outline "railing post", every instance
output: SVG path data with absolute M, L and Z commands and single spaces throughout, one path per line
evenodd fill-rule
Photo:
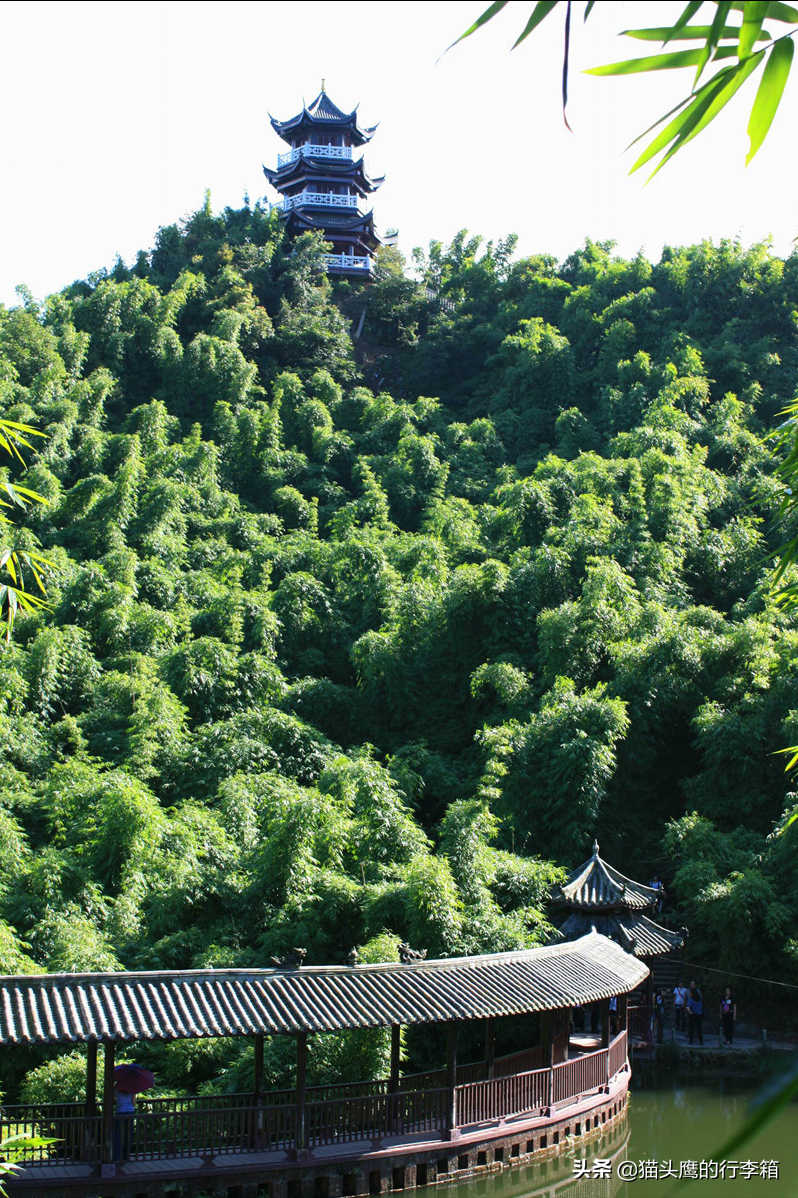
M 448 1139 L 453 1140 L 459 1138 L 459 1132 L 457 1128 L 457 1035 L 458 1025 L 456 1020 L 449 1020 L 447 1024 L 447 1052 L 446 1075 L 447 1101 L 446 1106 Z
M 294 1146 L 297 1153 L 307 1148 L 306 1107 L 306 1077 L 307 1055 L 307 1032 L 299 1032 L 297 1036 L 297 1058 L 296 1081 L 296 1112 Z
M 115 1041 L 109 1040 L 104 1042 L 103 1079 L 103 1103 L 101 1171 L 103 1177 L 113 1177 L 116 1173 L 114 1161 L 115 1153 L 115 1129 L 114 1125 L 115 1107 Z

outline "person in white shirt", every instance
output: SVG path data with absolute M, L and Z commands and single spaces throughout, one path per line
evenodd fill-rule
M 673 991 L 675 1030 L 683 1032 L 686 1030 L 686 1007 L 688 992 L 687 988 L 683 984 L 680 978 Z

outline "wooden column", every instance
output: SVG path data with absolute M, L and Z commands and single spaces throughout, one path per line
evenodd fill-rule
M 485 1076 L 486 1080 L 491 1080 L 494 1076 L 495 1038 L 495 1021 L 493 1016 L 486 1018 L 485 1025 Z
M 401 1134 L 400 1101 L 398 1097 L 400 1072 L 401 1025 L 391 1025 L 390 1073 L 388 1081 L 388 1100 L 386 1105 L 387 1119 L 387 1130 L 392 1134 Z
M 104 1042 L 103 1079 L 103 1125 L 102 1148 L 102 1163 L 106 1170 L 105 1176 L 113 1175 L 107 1170 L 113 1166 L 115 1152 L 114 1135 L 115 1099 L 115 1041 L 110 1040 Z
M 254 1036 L 253 1104 L 254 1110 L 252 1114 L 250 1129 L 251 1148 L 256 1149 L 259 1145 L 263 1129 L 263 1121 L 264 1117 L 262 1106 L 264 1055 L 264 1033 L 259 1033 Z
M 601 1038 L 601 1048 L 608 1048 L 610 1040 L 609 1015 L 609 999 L 602 999 L 600 1006 Z
M 295 1147 L 297 1153 L 305 1149 L 307 1145 L 306 1118 L 306 1078 L 307 1056 L 307 1032 L 299 1032 L 297 1037 L 296 1102 Z
M 390 1073 L 388 1084 L 388 1092 L 395 1093 L 399 1088 L 400 1058 L 401 1036 L 401 1025 L 391 1025 Z
M 87 1046 L 86 1091 L 85 1113 L 87 1118 L 95 1115 L 97 1110 L 97 1075 L 98 1045 L 97 1041 L 88 1041 Z
M 459 1138 L 459 1131 L 457 1131 L 457 1098 L 456 1094 L 457 1074 L 457 1037 L 458 1025 L 456 1020 L 449 1020 L 447 1024 L 447 1050 L 446 1073 L 446 1087 L 448 1092 L 447 1103 L 447 1128 L 450 1140 Z
M 254 1041 L 254 1081 L 253 1086 L 254 1104 L 259 1105 L 263 1089 L 264 1047 L 264 1034 L 255 1034 Z
M 618 1023 L 619 1031 L 628 1031 L 628 994 L 625 993 L 618 996 Z
M 550 1110 L 553 1104 L 554 1082 L 554 1052 L 555 1030 L 555 1012 L 546 1009 L 541 1015 L 542 1067 L 548 1069 L 547 1090 L 547 1104 Z

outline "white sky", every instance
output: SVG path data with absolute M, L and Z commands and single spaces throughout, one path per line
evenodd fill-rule
M 620 253 L 658 255 L 662 245 L 740 236 L 747 244 L 772 234 L 777 253 L 788 254 L 798 230 L 798 172 L 794 123 L 795 89 L 788 90 L 770 137 L 750 167 L 744 170 L 747 116 L 756 82 L 746 84 L 726 115 L 650 183 L 627 173 L 632 160 L 623 147 L 681 97 L 688 83 L 682 72 L 663 72 L 652 78 L 596 79 L 579 74 L 582 68 L 645 51 L 645 45 L 616 37 L 623 27 L 664 22 L 683 4 L 601 0 L 585 28 L 574 20 L 570 118 L 574 133 L 565 130 L 560 113 L 562 16 L 556 12 L 519 50 L 508 51 L 532 7 L 532 0 L 514 0 L 485 30 L 435 61 L 488 3 L 246 1 L 0 4 L 0 112 L 2 116 L 2 178 L 0 182 L 0 302 L 15 303 L 14 285 L 24 282 L 40 297 L 152 244 L 156 229 L 200 207 L 207 186 L 216 209 L 271 193 L 260 170 L 284 148 L 268 124 L 267 109 L 284 120 L 316 96 L 323 75 L 331 98 L 346 111 L 360 102 L 363 120 L 381 125 L 365 156 L 368 171 L 388 178 L 373 200 L 378 229 L 398 225 L 403 252 L 434 238 L 447 241 L 462 227 L 492 239 L 516 231 L 523 253 L 548 252 L 563 258 L 587 237 L 616 239 Z

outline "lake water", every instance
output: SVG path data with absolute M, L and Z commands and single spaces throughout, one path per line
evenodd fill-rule
M 575 1148 L 550 1161 L 493 1174 L 446 1190 L 454 1198 L 579 1198 L 671 1198 L 675 1191 L 682 1198 L 798 1198 L 798 1104 L 788 1106 L 754 1138 L 730 1155 L 725 1176 L 705 1176 L 681 1186 L 668 1170 L 679 1174 L 682 1162 L 694 1162 L 698 1171 L 741 1125 L 759 1088 L 749 1080 L 656 1073 L 639 1068 L 632 1081 L 628 1118 L 607 1136 Z M 596 1176 L 595 1159 L 608 1161 L 611 1177 Z M 732 1160 L 751 1163 L 733 1175 Z M 577 1161 L 579 1170 L 587 1174 L 578 1180 L 574 1169 Z M 742 1176 L 757 1165 L 757 1176 Z M 771 1175 L 776 1171 L 770 1162 L 777 1162 L 778 1178 Z M 762 1162 L 766 1162 L 765 1176 L 760 1175 Z M 704 1172 L 716 1167 L 705 1164 Z M 609 1171 L 606 1164 L 598 1173 Z

